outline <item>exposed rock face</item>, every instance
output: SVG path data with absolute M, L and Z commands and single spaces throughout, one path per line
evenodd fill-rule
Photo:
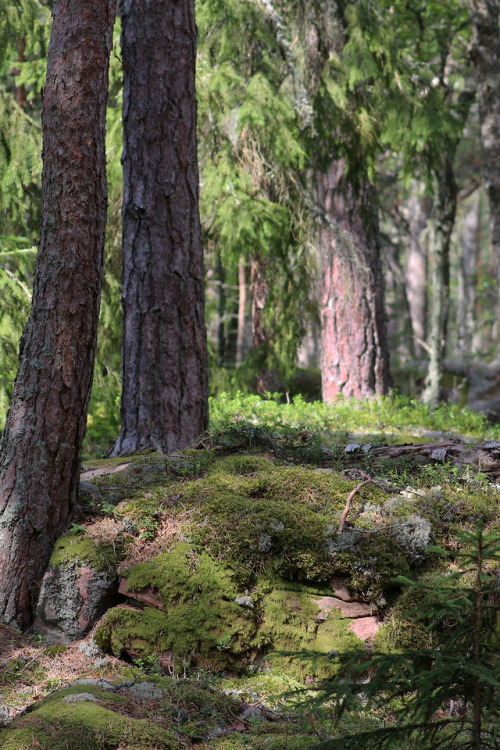
M 355 634 L 361 641 L 373 641 L 382 623 L 374 616 L 364 617 L 353 620 L 349 626 L 349 630 Z
M 320 622 L 326 620 L 328 613 L 334 610 L 339 610 L 341 614 L 342 618 L 356 618 L 369 616 L 372 612 L 370 605 L 355 601 L 347 602 L 339 598 L 333 597 L 323 597 L 316 602 L 320 612 L 315 617 L 315 621 Z
M 83 637 L 108 608 L 116 603 L 118 586 L 115 578 L 104 572 L 99 572 L 90 567 L 60 567 L 54 568 L 50 567 L 44 577 L 39 597 L 35 627 L 47 636 L 54 635 L 71 640 Z

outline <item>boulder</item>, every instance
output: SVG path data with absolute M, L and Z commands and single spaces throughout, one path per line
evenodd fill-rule
M 55 637 L 59 640 L 73 640 L 83 637 L 109 607 L 114 605 L 117 599 L 118 585 L 115 577 L 87 566 L 71 567 L 60 566 L 56 568 L 49 567 L 43 579 L 38 602 L 35 624 L 35 628 L 44 634 L 46 638 Z
M 70 641 L 83 637 L 104 613 L 108 609 L 118 602 L 118 579 L 116 568 L 119 560 L 112 544 L 98 544 L 86 535 L 84 529 L 78 528 L 61 536 L 54 547 L 49 566 L 42 581 L 34 627 L 49 640 L 53 639 Z

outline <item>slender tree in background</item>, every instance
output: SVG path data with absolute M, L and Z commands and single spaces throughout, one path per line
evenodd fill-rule
M 469 208 L 465 216 L 464 227 L 461 239 L 461 250 L 460 263 L 458 271 L 458 298 L 457 302 L 458 322 L 457 343 L 460 356 L 470 356 L 473 349 L 473 339 L 475 324 L 476 291 L 477 279 L 477 267 L 479 254 L 481 195 L 478 189 L 472 197 Z
M 30 623 L 40 583 L 56 539 L 65 528 L 76 501 L 82 443 L 84 435 L 96 344 L 107 202 L 106 195 L 105 122 L 109 61 L 116 0 L 55 0 L 43 108 L 43 134 L 42 221 L 31 314 L 21 339 L 19 371 L 1 445 L 0 462 L 0 621 L 24 627 Z
M 123 0 L 121 8 L 124 75 L 123 113 L 124 143 L 123 158 L 123 310 L 121 432 L 112 453 L 116 455 L 151 447 L 167 451 L 187 446 L 206 429 L 208 421 L 208 374 L 204 309 L 204 274 L 198 199 L 195 75 L 196 35 L 193 0 L 146 0 L 139 2 Z
M 496 0 L 465 0 L 472 24 L 473 36 L 470 53 L 476 72 L 477 97 L 479 105 L 480 135 L 483 177 L 489 204 L 492 249 L 496 268 L 498 284 L 500 284 L 500 36 L 499 23 L 500 3 Z M 497 316 L 500 311 L 500 294 L 497 298 Z

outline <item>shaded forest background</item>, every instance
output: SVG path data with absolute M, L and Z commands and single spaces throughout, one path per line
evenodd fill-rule
M 439 373 L 435 393 L 423 397 L 431 404 L 444 397 L 467 404 L 467 384 L 462 376 L 469 360 L 490 362 L 498 356 L 498 281 L 487 196 L 483 186 L 480 121 L 473 50 L 474 38 L 465 3 L 339 3 L 334 12 L 330 3 L 200 0 L 197 4 L 198 44 L 197 90 L 202 224 L 205 251 L 207 311 L 212 393 L 244 391 L 303 393 L 307 398 L 320 398 L 322 286 L 321 234 L 331 229 L 332 214 L 318 187 L 318 175 L 331 174 L 331 164 L 342 166 L 342 189 L 359 201 L 369 186 L 384 277 L 388 343 L 394 387 L 410 395 L 421 395 L 433 348 Z M 18 341 L 29 312 L 41 207 L 41 109 L 50 25 L 50 2 L 2 3 L 0 94 L 0 426 L 5 419 L 17 367 Z M 120 165 L 122 80 L 118 18 L 111 64 L 107 135 L 109 202 L 104 281 L 97 356 L 88 426 L 88 441 L 109 446 L 119 432 L 122 169 Z M 338 245 L 352 258 L 355 229 L 340 223 Z M 442 360 L 445 350 L 455 363 L 442 381 Z M 347 381 L 340 394 L 360 395 Z

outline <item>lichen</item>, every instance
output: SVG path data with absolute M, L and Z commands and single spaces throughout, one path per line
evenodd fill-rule
M 392 535 L 395 540 L 405 552 L 411 562 L 416 563 L 423 560 L 425 551 L 431 542 L 432 529 L 430 521 L 415 514 L 404 521 L 396 523 L 393 527 L 392 531 Z

